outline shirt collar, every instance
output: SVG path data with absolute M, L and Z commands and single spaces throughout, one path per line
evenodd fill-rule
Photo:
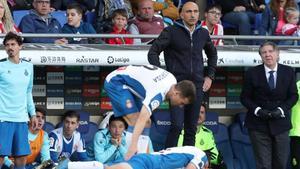
M 268 73 L 269 71 L 273 71 L 277 72 L 278 66 L 278 64 L 275 64 L 277 65 L 273 68 L 275 69 L 271 69 L 265 65 L 264 66 L 265 72 Z

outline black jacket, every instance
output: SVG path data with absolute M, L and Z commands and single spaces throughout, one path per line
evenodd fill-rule
M 278 63 L 277 77 L 276 82 L 276 88 L 272 90 L 269 87 L 265 73 L 264 65 L 260 65 L 250 69 L 246 72 L 243 88 L 241 94 L 241 103 L 249 110 L 246 116 L 245 125 L 250 129 L 268 133 L 274 135 L 276 135 L 288 130 L 291 128 L 290 111 L 292 107 L 296 102 L 298 98 L 297 88 L 296 87 L 295 74 L 292 68 Z M 279 107 L 284 111 L 286 118 L 265 120 L 258 117 L 253 113 L 257 107 L 271 111 Z
M 208 58 L 208 66 L 206 75 L 213 79 L 215 74 L 217 62 L 217 52 L 210 38 L 208 31 L 200 26 L 200 23 L 197 23 L 196 27 L 191 37 L 190 35 L 190 31 L 186 29 L 182 21 L 183 20 L 179 20 L 172 26 L 166 27 L 161 33 L 158 38 L 154 41 L 148 53 L 148 59 L 149 63 L 160 67 L 159 57 L 160 53 L 164 50 L 164 57 L 166 65 L 167 70 L 172 73 L 176 77 L 178 81 L 185 80 L 191 80 L 196 84 L 203 84 L 203 77 L 204 69 L 202 52 L 203 48 Z

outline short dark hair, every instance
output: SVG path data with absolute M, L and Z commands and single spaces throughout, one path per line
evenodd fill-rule
M 207 12 L 212 9 L 215 8 L 221 11 L 222 11 L 222 7 L 220 5 L 216 4 L 210 4 L 212 5 L 208 5 L 205 9 L 205 12 Z
M 259 55 L 261 55 L 261 51 L 264 46 L 272 46 L 274 50 L 279 51 L 279 49 L 277 45 L 273 42 L 269 41 L 266 41 L 262 43 L 259 48 Z
M 42 113 L 42 114 L 45 118 L 47 113 L 46 110 L 43 108 L 39 107 L 35 107 L 37 113 L 38 112 Z
M 75 9 L 77 13 L 81 14 L 83 17 L 83 10 L 80 4 L 76 3 L 72 3 L 68 5 L 67 6 L 67 10 L 74 9 Z
M 193 82 L 188 80 L 184 80 L 179 82 L 175 85 L 175 89 L 181 92 L 182 97 L 187 98 L 188 98 L 189 102 L 192 103 L 193 103 L 196 97 L 196 88 Z
M 127 19 L 128 19 L 128 15 L 126 9 L 121 9 L 123 8 L 114 10 L 112 14 L 111 15 L 112 20 L 114 18 L 118 15 L 120 15 L 126 18 Z
M 116 117 L 113 115 L 112 115 L 109 120 L 109 124 L 110 126 L 111 122 L 116 121 L 120 121 L 124 123 L 125 129 L 127 129 L 128 125 L 126 121 L 125 121 L 123 117 Z
M 23 43 L 22 37 L 17 34 L 13 32 L 8 32 L 5 37 L 3 41 L 3 45 L 5 46 L 6 42 L 10 40 L 14 40 L 19 44 L 17 45 L 22 45 Z
M 77 119 L 78 122 L 80 120 L 80 116 L 78 112 L 73 110 L 69 110 L 65 112 L 63 116 L 63 120 L 64 120 L 68 117 L 72 118 L 74 117 L 78 118 Z

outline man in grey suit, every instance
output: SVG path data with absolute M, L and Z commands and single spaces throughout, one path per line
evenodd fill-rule
M 249 69 L 246 73 L 243 87 L 241 95 L 241 102 L 248 110 L 245 122 L 245 126 L 249 129 L 249 134 L 253 147 L 256 163 L 256 169 L 286 169 L 288 160 L 290 143 L 288 133 L 291 127 L 290 112 L 291 107 L 296 103 L 298 97 L 295 79 L 295 74 L 292 68 L 278 63 L 279 57 L 279 49 L 273 42 L 264 42 L 259 49 L 259 53 L 262 59 L 263 64 L 257 66 Z

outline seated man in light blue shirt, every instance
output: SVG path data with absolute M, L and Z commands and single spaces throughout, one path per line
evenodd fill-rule
M 115 117 L 113 114 L 109 119 L 109 124 L 108 128 L 103 129 L 97 132 L 94 138 L 93 144 L 91 144 L 88 148 L 88 156 L 93 160 L 95 160 L 105 164 L 110 163 L 116 161 L 123 160 L 124 156 L 127 151 L 127 146 L 125 138 L 125 132 L 124 132 L 127 127 L 127 123 L 125 121 L 122 117 Z

